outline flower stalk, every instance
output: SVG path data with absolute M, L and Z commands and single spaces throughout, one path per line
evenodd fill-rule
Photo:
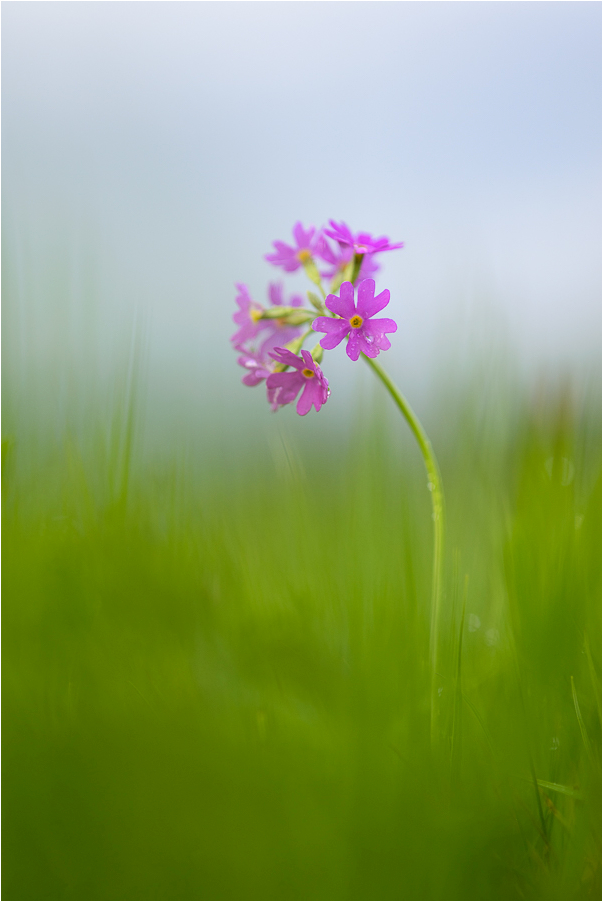
M 420 448 L 426 468 L 428 480 L 427 485 L 431 495 L 434 532 L 431 606 L 429 656 L 431 676 L 431 732 L 432 744 L 437 741 L 438 691 L 437 682 L 439 631 L 443 576 L 444 523 L 444 500 L 441 476 L 435 455 L 429 439 L 417 416 L 393 381 L 376 360 L 362 354 L 362 356 L 384 385 L 407 422 Z
M 355 283 L 359 276 L 362 265 L 364 258 L 364 253 L 355 253 L 353 259 L 352 269 L 349 280 L 353 283 Z

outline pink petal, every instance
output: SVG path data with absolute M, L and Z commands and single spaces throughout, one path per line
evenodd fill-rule
M 387 318 L 381 318 L 377 319 L 372 319 L 362 327 L 374 334 L 381 333 L 395 333 L 397 330 L 397 324 L 393 319 Z
M 332 230 L 325 230 L 325 234 L 341 243 L 352 246 L 354 243 L 354 238 L 352 233 L 348 226 L 344 222 L 337 224 L 334 220 L 330 220 L 330 225 L 332 226 Z
M 335 265 L 337 261 L 337 259 L 333 251 L 326 241 L 324 237 L 321 235 L 318 242 L 316 250 L 317 255 L 321 257 L 326 262 Z
M 310 244 L 315 231 L 314 227 L 310 227 L 306 232 L 303 227 L 301 222 L 297 222 L 293 229 L 293 234 L 299 249 L 300 248 L 308 248 Z
M 342 320 L 333 318 L 321 316 L 316 318 L 312 323 L 312 329 L 317 332 L 332 332 L 340 328 L 342 324 Z
M 268 390 L 281 389 L 278 393 L 278 403 L 282 405 L 290 403 L 294 400 L 303 384 L 307 381 L 297 372 L 291 373 L 280 373 L 272 374 L 267 378 L 266 382 Z
M 259 350 L 259 357 L 265 359 L 267 354 L 276 347 L 284 346 L 299 335 L 301 331 L 299 327 L 287 326 L 281 326 L 278 322 L 274 321 L 264 321 L 270 323 L 268 334 L 263 340 Z
M 352 330 L 346 347 L 346 352 L 349 358 L 354 361 L 358 360 L 360 352 L 359 339 L 359 330 Z
M 380 345 L 383 340 L 387 341 L 384 336 L 380 336 L 380 339 L 370 335 L 362 334 L 363 330 L 359 330 L 358 341 L 358 349 L 368 357 L 373 358 L 377 357 L 381 349 L 385 350 L 388 348 L 381 348 Z
M 300 397 L 297 403 L 296 409 L 298 414 L 302 416 L 306 415 L 311 409 L 314 399 L 315 390 L 311 380 L 308 380 Z
M 268 375 L 268 371 L 259 369 L 257 369 L 254 371 L 249 373 L 243 377 L 241 381 L 246 385 L 251 387 L 255 386 L 261 382 Z
M 332 321 L 337 322 L 340 328 L 332 331 L 320 340 L 320 344 L 323 349 L 330 350 L 335 348 L 346 336 L 351 330 L 351 326 L 345 321 Z
M 271 305 L 278 306 L 282 305 L 283 299 L 282 297 L 283 293 L 283 286 L 281 282 L 277 283 L 270 283 L 268 289 L 268 295 Z
M 325 301 L 326 307 L 346 320 L 350 318 L 355 314 L 356 310 L 354 302 L 354 289 L 351 282 L 343 282 L 340 288 L 340 296 L 329 294 Z
M 315 365 L 312 356 L 310 352 L 305 349 L 301 351 L 301 355 L 306 365 L 306 368 L 311 369 L 313 372 L 315 369 Z
M 374 298 L 375 282 L 371 279 L 366 279 L 359 284 L 358 293 L 358 300 L 357 309 L 359 314 L 365 319 L 373 316 L 384 308 L 389 303 L 390 297 L 390 293 L 387 288 Z
M 276 347 L 273 352 L 268 355 L 280 363 L 293 367 L 298 370 L 302 369 L 304 365 L 302 360 L 295 355 L 290 351 L 284 348 Z

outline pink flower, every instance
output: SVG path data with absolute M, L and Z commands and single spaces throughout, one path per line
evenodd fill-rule
M 263 309 L 261 305 L 253 301 L 245 284 L 241 283 L 235 283 L 238 293 L 235 300 L 240 309 L 233 315 L 233 320 L 239 327 L 238 331 L 229 339 L 236 348 L 246 342 L 255 338 L 265 322 L 258 319 Z
M 342 246 L 351 248 L 355 254 L 372 254 L 404 247 L 404 242 L 390 244 L 389 239 L 385 236 L 378 238 L 373 238 L 370 233 L 360 232 L 354 235 L 346 224 L 342 222 L 338 224 L 334 220 L 330 220 L 331 230 L 325 229 L 324 231 L 327 236 L 337 241 L 341 247 Z
M 241 380 L 246 386 L 255 386 L 272 374 L 274 363 L 270 361 L 265 362 L 259 355 L 255 356 L 250 353 L 248 354 L 243 354 L 237 359 L 237 363 L 250 371 Z
M 268 376 L 267 381 L 268 399 L 273 409 L 280 407 L 293 402 L 302 388 L 304 388 L 296 406 L 297 413 L 302 416 L 306 415 L 313 405 L 318 412 L 327 400 L 329 395 L 328 382 L 321 370 L 308 351 L 302 349 L 301 358 L 284 348 L 275 348 L 274 352 L 269 355 L 279 363 L 293 368 L 294 372 L 286 372 L 274 373 Z
M 354 304 L 354 288 L 351 282 L 343 282 L 340 289 L 340 296 L 329 294 L 325 301 L 326 307 L 341 318 L 317 317 L 312 324 L 314 331 L 327 333 L 320 343 L 323 348 L 329 350 L 334 348 L 348 335 L 346 354 L 354 361 L 358 359 L 361 352 L 372 358 L 377 357 L 380 351 L 389 349 L 391 344 L 385 333 L 397 332 L 397 325 L 394 320 L 386 318 L 378 319 L 370 319 L 377 313 L 386 307 L 390 299 L 390 292 L 386 289 L 374 298 L 375 281 L 367 278 L 358 285 L 358 304 Z
M 294 272 L 307 261 L 312 258 L 316 250 L 316 246 L 320 233 L 316 233 L 314 226 L 305 231 L 300 221 L 293 228 L 293 234 L 296 244 L 295 248 L 280 241 L 273 241 L 276 253 L 265 255 L 266 260 L 276 266 L 282 266 L 285 271 Z
M 268 355 L 269 351 L 273 349 L 273 345 L 267 352 L 261 348 L 256 351 L 246 351 L 242 348 L 243 353 L 237 359 L 238 364 L 249 371 L 242 379 L 243 384 L 252 387 L 258 385 L 274 371 L 275 363 Z
M 320 273 L 323 278 L 332 279 L 337 275 L 342 273 L 352 260 L 354 256 L 354 252 L 352 247 L 341 244 L 337 247 L 337 251 L 334 251 L 322 235 L 320 236 L 316 252 L 319 257 L 331 266 L 330 268 Z M 371 254 L 366 253 L 363 258 L 360 270 L 355 284 L 374 275 L 379 271 L 380 267 L 373 259 Z
M 265 308 L 260 304 L 253 301 L 245 284 L 237 283 L 238 292 L 236 301 L 240 309 L 232 316 L 239 329 L 230 339 L 236 351 L 242 351 L 249 356 L 258 356 L 265 361 L 267 353 L 275 347 L 285 345 L 300 334 L 300 327 L 284 324 L 280 319 L 259 319 Z M 281 283 L 270 283 L 268 287 L 268 296 L 271 306 L 283 306 L 283 287 Z M 303 298 L 299 295 L 292 295 L 288 306 L 298 307 L 303 305 Z
M 263 341 L 258 347 L 251 342 L 235 348 L 241 353 L 236 362 L 249 371 L 241 380 L 246 385 L 255 386 L 268 377 L 274 371 L 276 364 L 271 354 L 276 348 L 298 337 L 301 331 L 299 327 L 281 325 L 278 321 L 273 320 L 269 321 L 271 330 L 267 336 L 262 335 Z

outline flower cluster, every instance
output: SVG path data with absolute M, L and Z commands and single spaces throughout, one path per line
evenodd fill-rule
M 318 412 L 329 397 L 330 389 L 320 366 L 324 350 L 332 350 L 347 338 L 346 353 L 355 362 L 361 354 L 373 358 L 391 346 L 386 334 L 396 332 L 397 324 L 390 318 L 374 318 L 389 304 L 390 292 L 386 289 L 375 295 L 374 275 L 381 269 L 375 258 L 377 254 L 403 247 L 403 243 L 392 244 L 387 237 L 374 238 L 367 232 L 353 233 L 346 224 L 331 220 L 329 229 L 304 228 L 299 221 L 293 228 L 294 246 L 278 240 L 274 242 L 275 252 L 264 257 L 268 262 L 290 274 L 302 268 L 320 292 L 321 297 L 311 291 L 306 294 L 313 309 L 306 308 L 301 295 L 292 295 L 286 302 L 282 283 L 270 283 L 268 290 L 269 305 L 265 306 L 253 300 L 246 285 L 238 282 L 236 301 L 239 309 L 232 317 L 238 328 L 231 341 L 239 355 L 238 364 L 248 371 L 241 381 L 251 387 L 266 381 L 267 398 L 273 410 L 294 402 L 299 395 L 295 410 L 303 417 L 313 406 Z M 313 332 L 325 334 L 311 352 L 302 349 L 303 343 Z M 325 294 L 322 278 L 330 280 L 330 294 Z

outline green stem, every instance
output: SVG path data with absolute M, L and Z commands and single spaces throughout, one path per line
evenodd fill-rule
M 438 706 L 437 677 L 440 611 L 441 607 L 444 531 L 444 502 L 441 478 L 438 465 L 430 442 L 418 418 L 393 381 L 377 362 L 363 354 L 365 360 L 385 386 L 408 424 L 421 450 L 428 476 L 428 488 L 431 493 L 434 529 L 433 564 L 429 653 L 431 675 L 431 729 L 432 743 L 436 738 L 436 725 Z
M 364 254 L 354 253 L 353 263 L 352 270 L 349 281 L 354 285 L 357 279 L 363 262 Z

